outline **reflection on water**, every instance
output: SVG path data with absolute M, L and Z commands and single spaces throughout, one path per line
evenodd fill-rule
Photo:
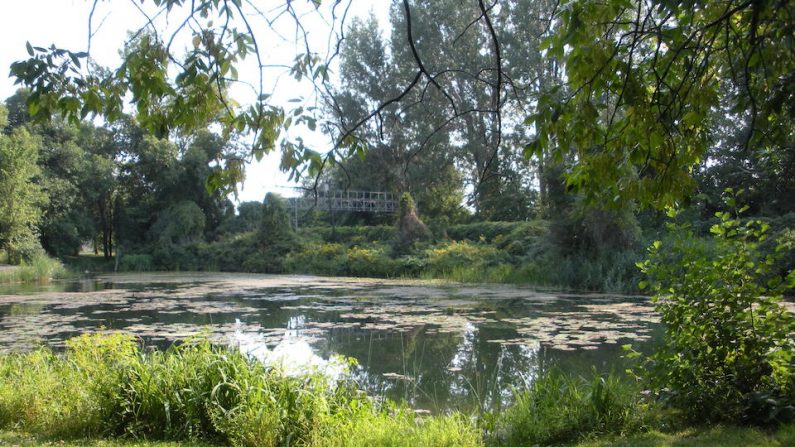
M 246 325 L 237 319 L 235 323 L 236 328 L 234 333 L 229 338 L 229 345 L 240 350 L 244 354 L 256 359 L 266 365 L 276 368 L 286 376 L 295 376 L 318 373 L 334 379 L 341 377 L 345 373 L 346 364 L 338 355 L 325 359 L 317 355 L 309 343 L 292 330 L 285 331 L 284 338 L 273 347 L 269 347 L 267 338 L 261 333 L 246 330 Z
M 140 337 L 145 344 L 163 347 L 186 337 L 207 334 L 291 375 L 313 370 L 333 375 L 341 374 L 345 364 L 337 356 L 356 358 L 359 365 L 351 373 L 372 395 L 404 400 L 416 408 L 432 410 L 461 409 L 469 410 L 498 408 L 510 403 L 511 389 L 531 381 L 536 374 L 553 366 L 576 373 L 588 373 L 592 367 L 602 371 L 623 370 L 620 343 L 643 345 L 659 331 L 651 305 L 645 299 L 596 295 L 549 294 L 518 287 L 434 285 L 430 283 L 282 276 L 212 274 L 152 274 L 144 275 L 114 275 L 71 283 L 59 283 L 24 289 L 0 288 L 0 350 L 27 350 L 43 343 L 60 350 L 68 337 L 102 328 L 125 330 Z

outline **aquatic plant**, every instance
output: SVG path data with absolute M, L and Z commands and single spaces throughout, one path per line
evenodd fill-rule
M 62 264 L 57 260 L 42 254 L 33 257 L 29 260 L 24 260 L 18 265 L 5 270 L 0 271 L 0 283 L 18 283 L 41 282 L 47 282 L 52 279 L 62 277 L 66 275 L 66 271 Z

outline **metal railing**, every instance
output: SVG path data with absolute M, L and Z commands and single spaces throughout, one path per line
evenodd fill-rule
M 397 213 L 399 206 L 398 196 L 390 192 L 347 191 L 319 191 L 315 194 L 304 197 L 288 198 L 291 224 L 297 229 L 299 225 L 299 212 L 312 210 L 325 211 L 332 213 L 332 223 L 333 221 L 333 212 Z
M 316 195 L 288 199 L 289 207 L 294 210 L 303 210 L 316 209 L 322 211 L 339 211 L 381 213 L 395 213 L 399 207 L 399 202 L 397 196 L 390 192 L 348 191 L 318 191 Z

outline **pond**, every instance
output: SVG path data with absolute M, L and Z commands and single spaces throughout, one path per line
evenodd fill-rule
M 405 401 L 416 409 L 428 411 L 498 409 L 510 402 L 511 390 L 532 380 L 537 373 L 555 367 L 576 374 L 588 374 L 592 370 L 621 372 L 625 367 L 621 345 L 628 343 L 646 349 L 661 330 L 649 299 L 623 296 L 545 292 L 523 287 L 500 285 L 468 285 L 414 281 L 207 273 L 165 273 L 161 274 L 120 274 L 35 287 L 0 287 L 0 351 L 30 350 L 42 344 L 61 350 L 66 339 L 80 333 L 106 329 L 127 331 L 139 337 L 146 346 L 164 347 L 191 336 L 206 335 L 221 343 L 231 344 L 260 359 L 281 365 L 287 372 L 309 368 L 325 369 L 331 374 L 340 367 L 338 356 L 354 358 L 359 364 L 351 370 L 362 386 L 375 396 Z

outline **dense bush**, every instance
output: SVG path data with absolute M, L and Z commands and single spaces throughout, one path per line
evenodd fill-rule
M 418 418 L 408 409 L 391 405 L 379 408 L 347 378 L 337 379 L 310 373 L 296 377 L 289 377 L 241 354 L 200 341 L 143 354 L 128 335 L 85 335 L 69 341 L 66 355 L 59 356 L 44 348 L 29 354 L 11 354 L 0 357 L 0 429 L 14 428 L 38 435 L 59 437 L 122 436 L 150 439 L 202 439 L 237 446 L 313 445 L 318 446 L 478 446 L 482 438 L 472 423 L 458 415 Z
M 149 231 L 151 239 L 157 244 L 167 248 L 176 245 L 181 245 L 196 241 L 201 240 L 205 227 L 205 216 L 201 208 L 194 201 L 183 201 L 175 204 L 159 213 L 157 219 Z
M 347 249 L 342 244 L 332 243 L 321 243 L 319 244 L 306 244 L 302 250 L 289 254 L 285 260 L 285 268 L 289 271 L 299 273 L 312 273 L 326 275 L 343 275 L 346 269 L 347 257 Z
M 634 251 L 607 251 L 594 254 L 577 254 L 565 255 L 553 250 L 539 252 L 536 256 L 523 258 L 517 270 L 516 276 L 523 282 L 541 285 L 566 288 L 576 290 L 588 290 L 632 293 L 638 291 L 637 284 L 642 276 L 635 264 L 642 259 L 642 254 Z
M 212 261 L 214 267 L 218 270 L 223 271 L 237 272 L 248 271 L 243 267 L 252 265 L 246 262 L 249 258 L 259 256 L 259 250 L 255 242 L 256 232 L 252 232 L 242 233 L 231 235 L 213 243 L 207 244 L 207 251 L 205 258 Z
M 379 225 L 373 226 L 339 226 L 335 227 L 323 226 L 304 227 L 298 233 L 303 237 L 311 240 L 315 239 L 319 242 L 340 243 L 350 245 L 362 245 L 370 243 L 388 243 L 396 236 L 396 230 L 395 226 Z
M 668 245 L 658 241 L 649 250 L 649 259 L 640 265 L 646 275 L 666 329 L 663 345 L 647 359 L 639 374 L 663 401 L 679 409 L 692 420 L 766 423 L 795 417 L 795 318 L 779 304 L 785 283 L 771 279 L 768 274 L 775 261 L 774 254 L 761 254 L 758 246 L 766 237 L 767 224 L 759 221 L 742 222 L 728 213 L 717 213 L 720 223 L 712 227 L 714 244 L 698 243 L 690 229 L 685 226 L 670 225 L 675 236 Z
M 425 255 L 427 259 L 426 273 L 435 276 L 447 277 L 457 271 L 466 270 L 482 270 L 508 262 L 511 258 L 507 253 L 491 245 L 485 244 L 477 244 L 464 241 L 459 242 L 453 241 L 426 250 Z
M 526 226 L 528 222 L 511 222 L 485 221 L 473 223 L 456 225 L 449 226 L 446 230 L 448 237 L 453 240 L 462 240 L 475 241 L 484 240 L 487 242 L 491 242 L 499 236 L 504 236 L 512 232 L 518 228 L 522 228 Z
M 300 244 L 289 223 L 284 205 L 278 196 L 269 193 L 263 205 L 247 207 L 257 211 L 249 214 L 260 217 L 256 231 L 240 232 L 223 235 L 220 239 L 209 243 L 198 240 L 158 240 L 143 248 L 146 255 L 122 255 L 120 261 L 120 269 L 124 271 L 179 270 L 227 271 L 271 273 L 284 271 L 283 260 L 289 252 L 297 250 Z M 246 225 L 251 225 L 251 216 L 247 216 Z
M 389 257 L 388 250 L 385 246 L 376 246 L 371 248 L 365 247 L 353 247 L 347 250 L 347 269 L 346 273 L 353 276 L 374 277 L 390 277 L 402 274 L 399 263 Z

